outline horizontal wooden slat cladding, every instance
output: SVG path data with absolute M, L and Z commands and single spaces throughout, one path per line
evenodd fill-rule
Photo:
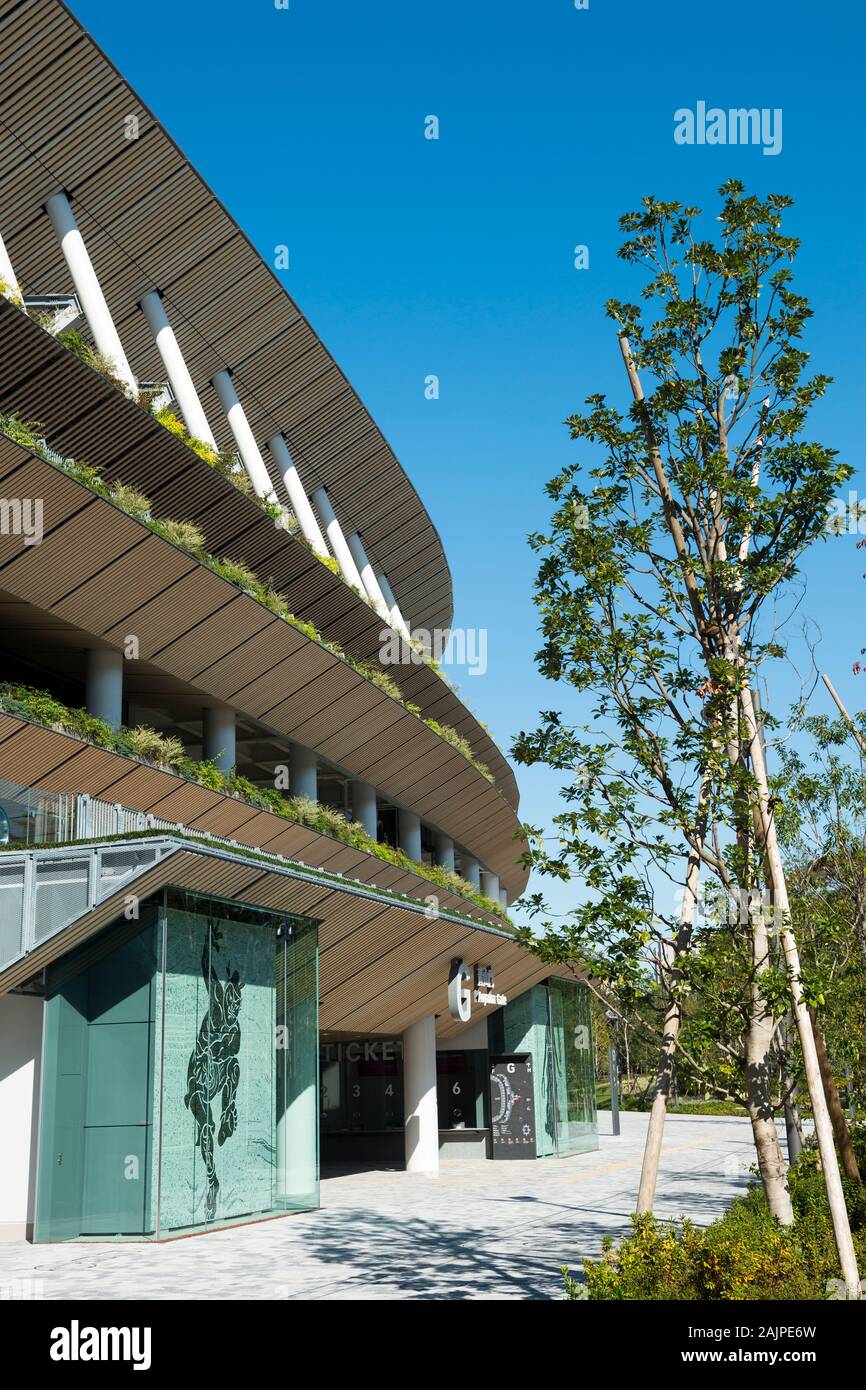
M 201 526 L 210 552 L 240 559 L 287 596 L 294 611 L 359 659 L 377 660 L 383 628 L 380 618 L 337 576 L 315 558 L 301 541 L 275 528 L 263 511 L 134 403 L 7 301 L 0 297 L 0 410 L 40 422 L 52 447 L 67 457 L 85 459 L 109 481 L 121 481 L 140 490 L 153 502 L 154 515 L 192 521 Z M 449 687 L 425 663 L 395 662 L 389 670 L 407 698 L 420 705 L 424 715 L 451 726 L 467 739 L 476 756 L 490 768 L 502 793 L 516 809 L 518 797 L 513 771 L 484 728 Z
M 0 434 L 0 477 L 8 493 L 14 485 L 17 496 L 44 499 L 45 538 L 39 546 L 26 546 L 19 535 L 0 536 L 0 591 L 54 614 L 82 634 L 81 649 L 93 644 L 88 636 L 121 649 L 131 635 L 138 639 L 140 660 L 125 663 L 126 696 L 135 702 L 136 671 L 162 673 L 209 700 L 221 700 L 256 718 L 280 736 L 307 745 L 354 777 L 363 777 L 449 835 L 500 876 L 512 900 L 524 890 L 528 872 L 518 864 L 517 817 L 502 795 L 459 753 L 402 706 L 332 654 L 272 614 L 259 603 L 112 505 L 8 438 Z M 249 639 L 270 644 L 269 665 L 253 678 L 237 653 Z
M 444 919 L 430 920 L 417 910 L 364 897 L 343 886 L 307 881 L 291 871 L 243 860 L 228 851 L 214 851 L 177 842 L 158 863 L 135 881 L 135 891 L 142 900 L 169 886 L 314 918 L 319 921 L 320 1032 L 336 1034 L 398 1034 L 429 1013 L 437 1014 L 437 1034 L 452 1037 L 477 1021 L 479 1005 L 468 1025 L 453 1020 L 447 1010 L 447 980 L 451 958 L 457 953 L 470 963 L 494 964 L 498 989 L 505 980 L 512 999 L 546 976 L 568 972 L 545 964 L 490 928 L 466 926 Z M 124 912 L 129 885 L 54 937 L 36 947 L 29 956 L 0 973 L 0 995 L 17 986 L 106 927 Z
M 387 573 L 403 610 L 417 627 L 448 628 L 452 615 L 451 580 L 441 541 L 416 492 L 366 408 L 268 266 L 132 89 L 59 0 L 6 0 L 0 6 L 0 221 L 16 272 L 30 293 L 67 290 L 68 273 L 42 208 L 46 198 L 61 187 L 68 191 L 134 371 L 143 379 L 157 379 L 163 370 L 137 301 L 153 285 L 161 289 L 221 447 L 229 445 L 230 431 L 207 383 L 224 365 L 232 368 L 252 426 L 260 439 L 283 430 L 309 489 L 325 484 L 339 513 L 361 531 L 369 553 Z M 413 543 L 403 547 L 394 533 L 393 518 L 399 514 L 413 529 Z M 138 139 L 124 138 L 125 122 L 132 113 L 140 119 Z M 380 479 L 380 487 L 367 494 L 371 479 Z
M 86 745 L 69 735 L 32 725 L 0 712 L 0 778 L 22 785 L 36 786 L 47 791 L 84 793 L 217 835 L 236 839 L 243 845 L 277 852 L 312 865 L 353 876 L 375 870 L 372 882 L 422 901 L 435 893 L 442 911 L 454 911 L 496 926 L 496 921 L 473 903 L 432 883 L 428 879 L 377 860 L 374 856 L 302 826 L 295 826 L 277 815 L 262 811 L 158 769 L 147 767 L 109 751 Z

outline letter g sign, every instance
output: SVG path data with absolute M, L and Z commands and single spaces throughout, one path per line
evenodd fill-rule
M 470 971 L 462 959 L 456 958 L 451 961 L 448 985 L 448 1001 L 450 1014 L 454 1019 L 464 1022 L 469 1021 L 471 1014 L 471 996 L 468 989 L 463 988 L 463 982 L 470 980 Z

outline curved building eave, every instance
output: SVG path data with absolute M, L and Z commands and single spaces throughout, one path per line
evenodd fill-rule
M 108 481 L 120 481 L 139 489 L 153 501 L 156 516 L 193 521 L 202 526 L 210 553 L 242 560 L 286 595 L 296 612 L 359 659 L 377 659 L 383 620 L 340 578 L 318 561 L 301 541 L 275 528 L 269 516 L 136 404 L 13 305 L 0 296 L 0 410 L 41 422 L 49 445 L 68 457 L 86 460 Z M 396 664 L 388 668 L 407 698 L 421 706 L 424 716 L 448 725 L 467 738 L 476 756 L 489 767 L 501 792 L 516 810 L 519 797 L 513 770 L 481 724 L 445 682 L 425 664 Z
M 231 438 L 209 381 L 224 366 L 233 371 L 252 429 L 261 441 L 282 430 L 309 490 L 325 485 L 337 510 L 361 532 L 370 557 L 386 571 L 401 607 L 415 627 L 448 630 L 453 612 L 451 576 L 438 532 L 376 423 L 274 273 L 143 102 L 60 0 L 0 1 L 0 228 L 20 279 L 28 290 L 60 293 L 69 288 L 67 269 L 42 207 L 47 197 L 62 188 L 70 195 L 129 358 L 142 378 L 158 379 L 162 368 L 137 302 L 155 285 L 162 293 L 220 447 L 230 448 Z M 123 138 L 130 113 L 139 116 L 138 139 Z
M 0 589 L 117 649 L 131 632 L 137 637 L 141 660 L 213 700 L 224 702 L 288 739 L 314 749 L 325 760 L 366 781 L 451 836 L 503 880 L 512 901 L 524 890 L 527 871 L 517 863 L 519 822 L 507 801 L 465 758 L 398 703 L 328 651 L 280 619 L 255 600 L 106 501 L 6 437 L 0 435 L 0 477 L 20 495 L 45 499 L 45 535 L 39 547 L 25 547 L 17 535 L 0 537 Z
M 465 915 L 500 930 L 509 930 L 503 921 L 462 896 L 437 887 L 427 878 L 404 870 L 362 850 L 238 800 L 186 781 L 176 774 L 94 746 L 65 733 L 35 725 L 0 710 L 0 778 L 36 784 L 47 792 L 85 794 L 184 825 L 195 831 L 234 839 L 241 845 L 284 856 L 332 874 L 340 874 L 422 903 L 434 887 L 444 910 Z

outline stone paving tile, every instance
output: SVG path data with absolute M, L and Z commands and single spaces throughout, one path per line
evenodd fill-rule
M 611 1136 L 609 1115 L 600 1115 L 600 1150 L 566 1159 L 488 1164 L 449 1160 L 435 1179 L 386 1170 L 328 1176 L 322 1181 L 322 1210 L 162 1244 L 57 1244 L 0 1243 L 0 1296 L 12 1280 L 39 1280 L 45 1299 L 278 1299 L 310 1301 L 552 1299 L 562 1297 L 560 1266 L 579 1271 L 583 1259 L 598 1254 L 604 1236 L 624 1233 L 634 1206 L 647 1117 L 624 1113 L 620 1137 Z M 701 1225 L 715 1219 L 746 1185 L 754 1153 L 747 1119 L 675 1116 L 668 1119 L 656 1209 L 663 1218 L 687 1215 Z

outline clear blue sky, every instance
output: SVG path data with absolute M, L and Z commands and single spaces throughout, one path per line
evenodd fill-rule
M 835 387 L 813 415 L 812 432 L 861 470 L 864 318 L 864 183 L 857 159 L 862 115 L 863 12 L 851 2 L 817 7 L 793 0 L 702 6 L 691 0 L 592 0 L 584 12 L 568 0 L 364 0 L 291 0 L 288 12 L 265 0 L 151 0 L 146 7 L 72 0 L 73 8 L 216 191 L 267 259 L 282 242 L 291 248 L 285 284 L 361 394 L 419 491 L 441 534 L 454 576 L 456 625 L 489 629 L 489 671 L 479 679 L 456 673 L 464 699 L 486 719 L 501 745 L 564 695 L 535 675 L 536 621 L 530 593 L 536 565 L 524 536 L 546 519 L 543 485 L 574 454 L 562 421 L 595 389 L 624 401 L 621 361 L 602 307 L 607 297 L 636 298 L 640 276 L 616 260 L 617 218 L 647 193 L 715 209 L 717 186 L 734 175 L 756 193 L 785 192 L 797 198 L 787 229 L 803 239 L 797 282 L 816 310 L 808 339 L 815 367 L 834 375 Z M 804 609 L 822 629 L 821 659 L 853 706 L 866 703 L 850 667 L 865 639 L 866 557 L 850 536 L 819 546 L 808 564 Z M 675 145 L 673 111 L 700 100 L 711 106 L 782 108 L 784 148 L 773 158 L 754 148 Z M 554 808 L 556 779 L 535 770 L 520 773 L 523 818 L 547 824 Z M 442 123 L 438 142 L 423 139 L 424 117 L 434 113 Z M 573 247 L 589 246 L 590 269 L 573 269 Z M 424 399 L 424 377 L 440 377 L 440 400 Z

